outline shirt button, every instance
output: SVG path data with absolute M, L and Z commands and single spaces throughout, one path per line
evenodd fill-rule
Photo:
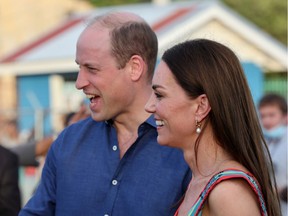
M 114 186 L 117 185 L 118 181 L 117 183 L 117 180 L 113 180 L 112 183 Z
M 104 216 L 110 216 L 108 214 L 104 214 Z
M 113 151 L 116 151 L 117 150 L 117 146 L 115 145 L 112 147 Z

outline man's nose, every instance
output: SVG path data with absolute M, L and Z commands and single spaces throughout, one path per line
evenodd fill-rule
M 75 84 L 75 87 L 79 90 L 83 89 L 84 87 L 88 85 L 89 82 L 88 81 L 87 77 L 85 76 L 85 72 L 84 70 L 80 68 L 79 70 Z

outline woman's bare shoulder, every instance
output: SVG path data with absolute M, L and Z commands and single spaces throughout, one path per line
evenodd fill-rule
M 210 192 L 207 203 L 204 207 L 206 206 L 206 212 L 208 209 L 210 215 L 219 215 L 223 216 L 228 215 L 241 216 L 245 215 L 246 216 L 254 216 L 261 215 L 260 206 L 257 196 L 253 189 L 246 180 L 242 179 L 230 179 L 221 182 Z

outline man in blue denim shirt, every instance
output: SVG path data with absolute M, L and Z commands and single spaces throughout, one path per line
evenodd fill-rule
M 116 12 L 103 15 L 92 20 L 81 34 L 77 43 L 76 62 L 80 67 L 76 83 L 76 87 L 84 92 L 90 100 L 91 117 L 71 125 L 62 132 L 50 148 L 43 170 L 41 182 L 35 194 L 21 211 L 19 215 L 48 215 L 121 216 L 172 216 L 177 208 L 180 200 L 187 187 L 191 177 L 190 171 L 183 158 L 182 152 L 179 150 L 161 146 L 157 144 L 157 128 L 153 117 L 144 111 L 144 107 L 151 93 L 151 82 L 155 65 L 158 47 L 156 35 L 145 21 L 134 14 L 122 12 Z

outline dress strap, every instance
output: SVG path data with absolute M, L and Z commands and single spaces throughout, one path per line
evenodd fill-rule
M 267 216 L 267 212 L 266 207 L 263 196 L 261 190 L 261 189 L 257 181 L 253 175 L 247 172 L 244 172 L 240 170 L 232 169 L 228 169 L 230 170 L 224 170 L 213 176 L 209 181 L 193 206 L 190 210 L 188 214 L 188 216 L 201 215 L 201 212 L 205 202 L 209 194 L 213 189 L 216 185 L 225 180 L 237 178 L 242 178 L 246 180 L 249 184 L 255 193 L 257 195 L 259 204 L 261 208 L 261 215 L 263 216 Z

